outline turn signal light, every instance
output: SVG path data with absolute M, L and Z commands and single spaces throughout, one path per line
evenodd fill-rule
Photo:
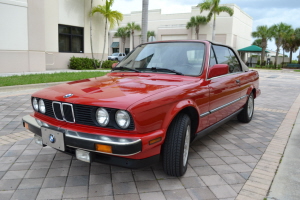
M 163 139 L 160 137 L 149 141 L 149 145 L 151 145 L 161 141 Z
M 97 152 L 98 151 L 108 153 L 112 153 L 112 146 L 100 144 L 96 144 L 95 147 Z

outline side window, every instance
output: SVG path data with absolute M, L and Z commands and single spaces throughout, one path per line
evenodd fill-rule
M 231 56 L 228 65 L 229 63 L 229 69 L 230 73 L 233 73 L 242 71 L 241 68 L 240 61 L 239 63 L 238 59 L 235 54 L 230 48 L 229 51 Z
M 211 48 L 210 55 L 210 67 L 211 67 L 216 64 L 217 64 L 215 54 L 213 48 Z
M 229 73 L 233 73 L 241 71 L 241 67 L 239 62 L 233 51 L 227 47 L 223 46 L 221 46 L 213 45 L 214 50 L 216 55 L 217 63 L 220 64 L 228 64 L 229 66 Z

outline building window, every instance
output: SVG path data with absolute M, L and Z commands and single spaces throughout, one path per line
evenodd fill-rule
M 112 48 L 114 54 L 115 53 L 119 53 L 119 48 Z
M 58 25 L 59 33 L 59 52 L 65 52 L 80 53 L 84 53 L 84 42 L 83 29 L 82 27 L 78 27 L 63 25 Z

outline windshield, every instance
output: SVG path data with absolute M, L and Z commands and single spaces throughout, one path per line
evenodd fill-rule
M 165 42 L 167 43 L 162 43 L 144 44 L 139 46 L 117 65 L 120 69 L 124 69 L 128 68 L 132 69 L 136 69 L 142 72 L 165 73 L 172 73 L 187 75 L 196 76 L 200 74 L 202 70 L 203 61 L 204 57 L 204 51 L 205 47 L 204 43 L 194 42 L 175 42 L 171 43 Z M 127 71 L 130 72 L 130 70 Z
M 112 56 L 118 56 L 119 53 L 113 53 Z

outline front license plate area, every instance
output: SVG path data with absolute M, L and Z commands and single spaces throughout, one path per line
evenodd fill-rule
M 64 136 L 62 132 L 57 131 L 53 130 L 43 127 L 41 127 L 42 137 L 43 144 L 59 150 L 61 151 L 65 151 Z

